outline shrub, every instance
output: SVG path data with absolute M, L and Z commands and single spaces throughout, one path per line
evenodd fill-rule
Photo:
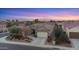
M 10 35 L 10 36 L 15 38 L 20 39 L 21 36 L 22 38 L 22 33 L 20 28 L 14 27 L 13 27 L 9 29 Z

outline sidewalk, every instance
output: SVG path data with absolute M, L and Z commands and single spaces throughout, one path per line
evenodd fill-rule
M 52 45 L 54 46 L 50 45 L 47 45 L 39 43 L 43 40 L 41 40 L 33 38 L 35 40 L 37 40 L 30 43 L 19 42 L 9 41 L 8 41 L 5 39 L 7 36 L 0 38 L 0 43 L 4 43 L 13 44 L 21 45 L 32 46 L 38 47 L 49 48 L 54 49 L 52 48 L 57 48 L 67 50 L 74 50 L 76 48 L 72 48 L 66 47 L 58 46 Z M 43 41 L 43 43 L 44 43 L 44 42 Z

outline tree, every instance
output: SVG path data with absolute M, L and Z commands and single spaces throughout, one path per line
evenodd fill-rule
M 50 22 L 53 22 L 51 19 Z
M 60 35 L 63 31 L 62 26 L 60 25 L 58 25 L 58 27 L 55 31 L 55 36 L 57 37 L 61 36 Z
M 13 25 L 9 22 L 7 22 L 6 25 L 6 27 L 11 27 Z
M 16 18 L 16 21 L 14 22 L 17 27 L 19 24 L 19 22 Z
M 54 31 L 52 32 L 54 32 L 56 44 L 60 41 L 59 37 L 60 37 L 62 32 L 63 32 L 62 26 L 57 24 L 55 24 L 54 29 Z
M 69 43 L 70 43 L 70 42 L 67 35 L 65 31 L 63 30 L 62 25 L 58 25 L 58 27 L 54 30 L 55 36 L 56 40 L 55 38 L 56 44 Z
M 35 29 L 32 29 L 32 34 L 36 37 L 37 37 L 37 33 L 36 33 Z
M 34 20 L 36 24 L 37 23 L 40 21 L 37 19 Z
M 15 26 L 9 29 L 10 35 L 12 38 L 20 39 L 21 36 L 22 38 L 22 33 L 20 28 L 18 28 Z
M 15 25 L 18 26 L 19 24 L 18 20 L 14 21 L 16 20 L 8 21 L 10 20 L 7 20 L 6 27 L 11 27 Z

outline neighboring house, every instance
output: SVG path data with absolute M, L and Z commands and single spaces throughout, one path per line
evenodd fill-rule
M 0 22 L 0 32 L 4 32 L 8 31 L 8 28 L 6 27 L 6 23 L 2 22 Z
M 72 28 L 68 30 L 67 30 L 69 38 L 78 39 L 79 39 L 79 27 L 76 27 Z
M 79 26 L 79 22 L 75 21 L 71 22 L 70 21 L 68 22 L 64 22 L 63 26 L 68 29 L 69 29 Z

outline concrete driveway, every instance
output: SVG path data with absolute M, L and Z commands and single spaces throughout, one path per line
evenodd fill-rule
M 72 43 L 73 47 L 76 47 L 74 48 L 79 49 L 79 39 L 70 39 Z

